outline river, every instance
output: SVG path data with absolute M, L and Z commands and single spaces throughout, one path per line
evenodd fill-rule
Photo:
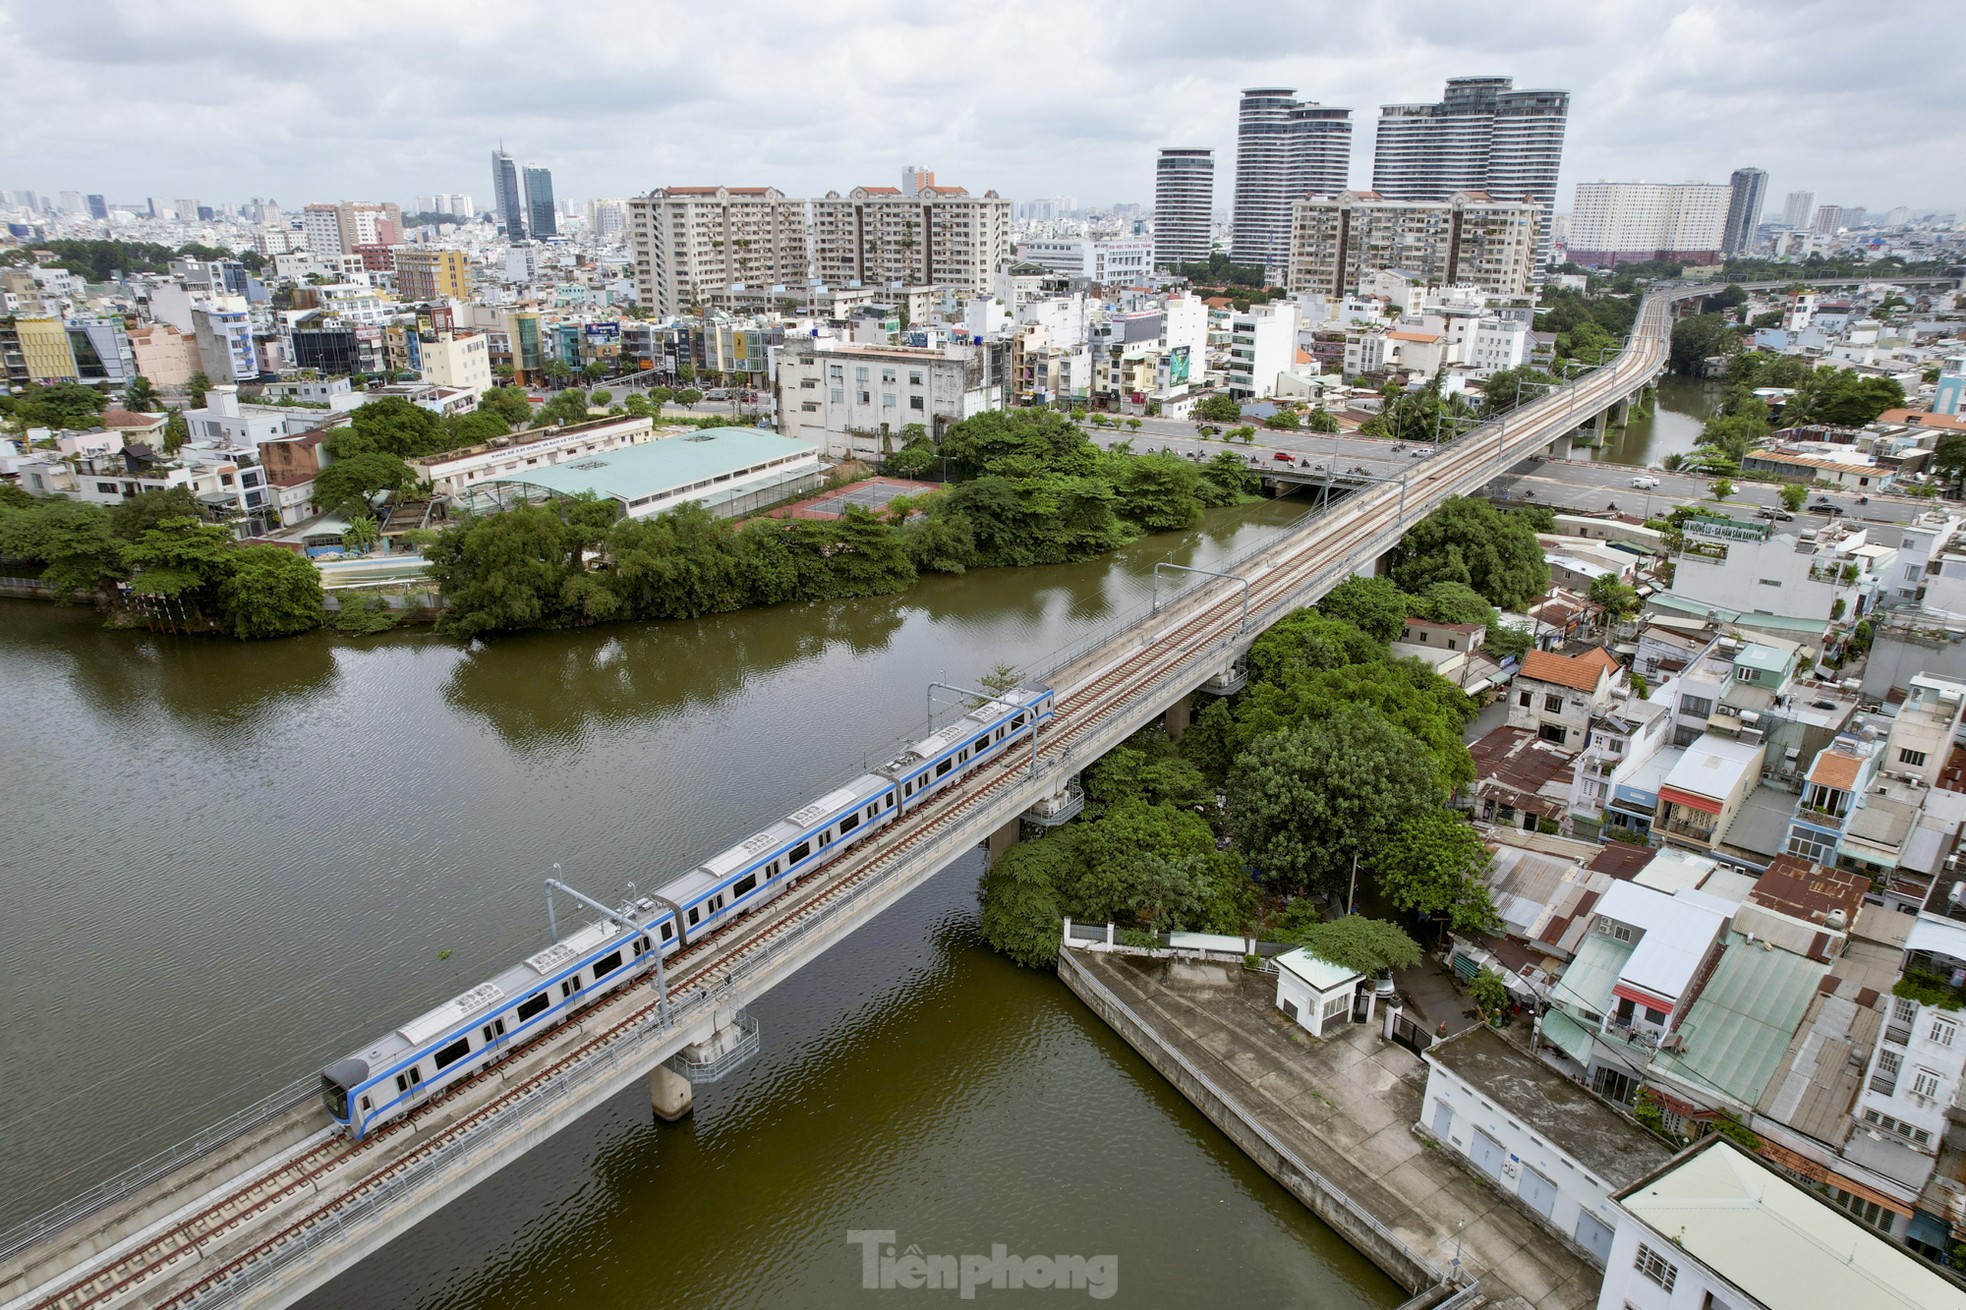
M 903 596 L 458 645 L 422 632 L 246 644 L 106 631 L 88 611 L 0 601 L 0 810 L 8 837 L 1 879 L 0 1226 L 54 1203 L 458 992 L 546 940 L 540 881 L 557 862 L 570 883 L 605 898 L 686 867 L 766 824 L 924 725 L 927 682 L 969 683 L 1000 661 L 1037 667 L 1147 600 L 1156 559 L 1210 568 L 1265 541 L 1304 508 L 1288 500 L 1212 512 L 1200 530 L 1162 536 L 1085 565 L 926 578 Z M 309 1299 L 307 1306 L 803 1306 L 865 1303 L 851 1229 L 891 1229 L 929 1254 L 1117 1255 L 1121 1304 L 1396 1305 L 1399 1290 L 1268 1179 L 1048 976 L 1011 967 L 977 942 L 978 854 L 964 859 L 757 1005 L 764 1048 L 741 1072 L 700 1092 L 693 1120 L 658 1126 L 638 1090 L 616 1098 Z
M 1653 414 L 1633 419 L 1626 427 L 1607 425 L 1605 444 L 1595 449 L 1578 445 L 1573 457 L 1641 467 L 1656 467 L 1668 454 L 1688 454 L 1695 448 L 1706 421 L 1722 397 L 1720 385 L 1671 375 L 1660 380 Z

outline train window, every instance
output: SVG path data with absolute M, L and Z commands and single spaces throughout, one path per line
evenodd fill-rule
M 516 1008 L 517 1019 L 522 1023 L 538 1015 L 548 1007 L 551 999 L 542 991 L 522 1001 Z
M 692 927 L 698 924 L 700 916 L 700 907 L 692 907 L 687 914 L 687 924 Z
M 782 861 L 774 859 L 767 868 L 766 877 L 777 877 L 782 871 Z
M 420 1065 L 413 1065 L 403 1074 L 399 1074 L 395 1080 L 400 1093 L 405 1093 L 411 1088 L 420 1084 L 421 1080 Z
M 366 1094 L 359 1098 L 359 1107 L 361 1112 L 366 1115 L 372 1110 L 372 1102 L 370 1097 Z
M 635 938 L 634 949 L 635 957 L 639 957 L 646 953 L 651 947 L 650 939 L 645 936 Z
M 947 774 L 952 767 L 953 761 L 948 759 L 944 759 L 935 767 L 935 776 L 939 778 Z
M 409 1087 L 409 1083 L 406 1075 L 398 1075 L 396 1079 L 396 1084 L 400 1093 L 406 1093 Z
M 661 939 L 666 942 L 674 936 L 674 925 L 673 921 L 665 921 L 661 927 Z
M 747 875 L 732 886 L 732 897 L 741 897 L 753 891 L 757 884 L 757 877 L 753 875 Z
M 892 809 L 895 804 L 895 797 L 891 792 L 886 798 L 887 808 Z
M 466 1057 L 471 1052 L 468 1037 L 462 1037 L 439 1050 L 433 1056 L 435 1066 L 439 1071 Z
M 865 817 L 870 820 L 876 817 L 881 807 L 878 801 L 874 804 L 868 806 L 865 812 Z M 888 801 L 891 805 L 891 796 Z
M 593 966 L 593 974 L 597 981 L 620 967 L 622 960 L 622 952 L 618 950 L 596 961 Z
M 1011 719 L 1010 728 L 1017 729 L 1022 727 L 1024 723 L 1024 717 L 1021 713 Z
M 579 988 L 579 976 L 577 973 L 561 983 L 561 994 L 563 998 L 570 998 Z
M 503 1036 L 506 1030 L 505 1022 L 502 1016 L 483 1027 L 482 1032 L 483 1039 L 486 1044 L 490 1044 L 498 1038 Z
M 842 816 L 838 823 L 839 833 L 843 835 L 857 827 L 860 821 L 859 813 L 854 813 Z
M 809 839 L 793 847 L 788 854 L 790 863 L 796 864 L 808 858 L 811 853 L 811 843 Z

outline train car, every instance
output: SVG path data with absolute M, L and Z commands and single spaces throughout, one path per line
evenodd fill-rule
M 358 1140 L 377 1126 L 403 1114 L 444 1087 L 502 1057 L 522 1041 L 559 1022 L 598 997 L 614 992 L 653 967 L 657 942 L 665 955 L 681 948 L 675 912 L 657 898 L 643 897 L 623 909 L 621 917 L 639 926 L 637 932 L 606 918 L 592 922 L 476 987 L 392 1031 L 366 1049 L 335 1062 L 322 1071 L 322 1097 L 329 1114 L 346 1134 Z
M 1053 715 L 1054 692 L 1048 685 L 1037 683 L 1009 690 L 916 743 L 877 771 L 894 782 L 899 807 L 904 811 L 923 802 L 934 792 L 955 784 L 982 763 L 1039 730 Z
M 656 892 L 679 916 L 685 944 L 775 897 L 799 877 L 835 858 L 897 817 L 895 787 L 889 779 L 869 773 L 799 809 L 776 824 L 717 856 Z

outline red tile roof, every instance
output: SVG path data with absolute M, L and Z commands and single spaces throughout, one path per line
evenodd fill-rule
M 1595 692 L 1601 676 L 1607 671 L 1615 671 L 1618 666 L 1600 647 L 1586 655 L 1572 657 L 1539 650 L 1529 651 L 1524 659 L 1519 676 L 1537 681 L 1548 682 L 1586 692 Z
M 166 420 L 168 416 L 164 413 L 151 413 L 114 408 L 102 410 L 100 420 L 104 428 L 146 428 L 154 426 Z

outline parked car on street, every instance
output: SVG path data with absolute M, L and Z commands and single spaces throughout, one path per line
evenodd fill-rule
M 1756 509 L 1756 516 L 1774 521 L 1788 521 L 1793 520 L 1794 516 L 1791 512 L 1779 507 L 1768 506 Z
M 1654 476 L 1646 475 L 1639 475 L 1631 478 L 1630 485 L 1634 488 L 1648 490 L 1658 488 L 1661 484 L 1660 479 Z

